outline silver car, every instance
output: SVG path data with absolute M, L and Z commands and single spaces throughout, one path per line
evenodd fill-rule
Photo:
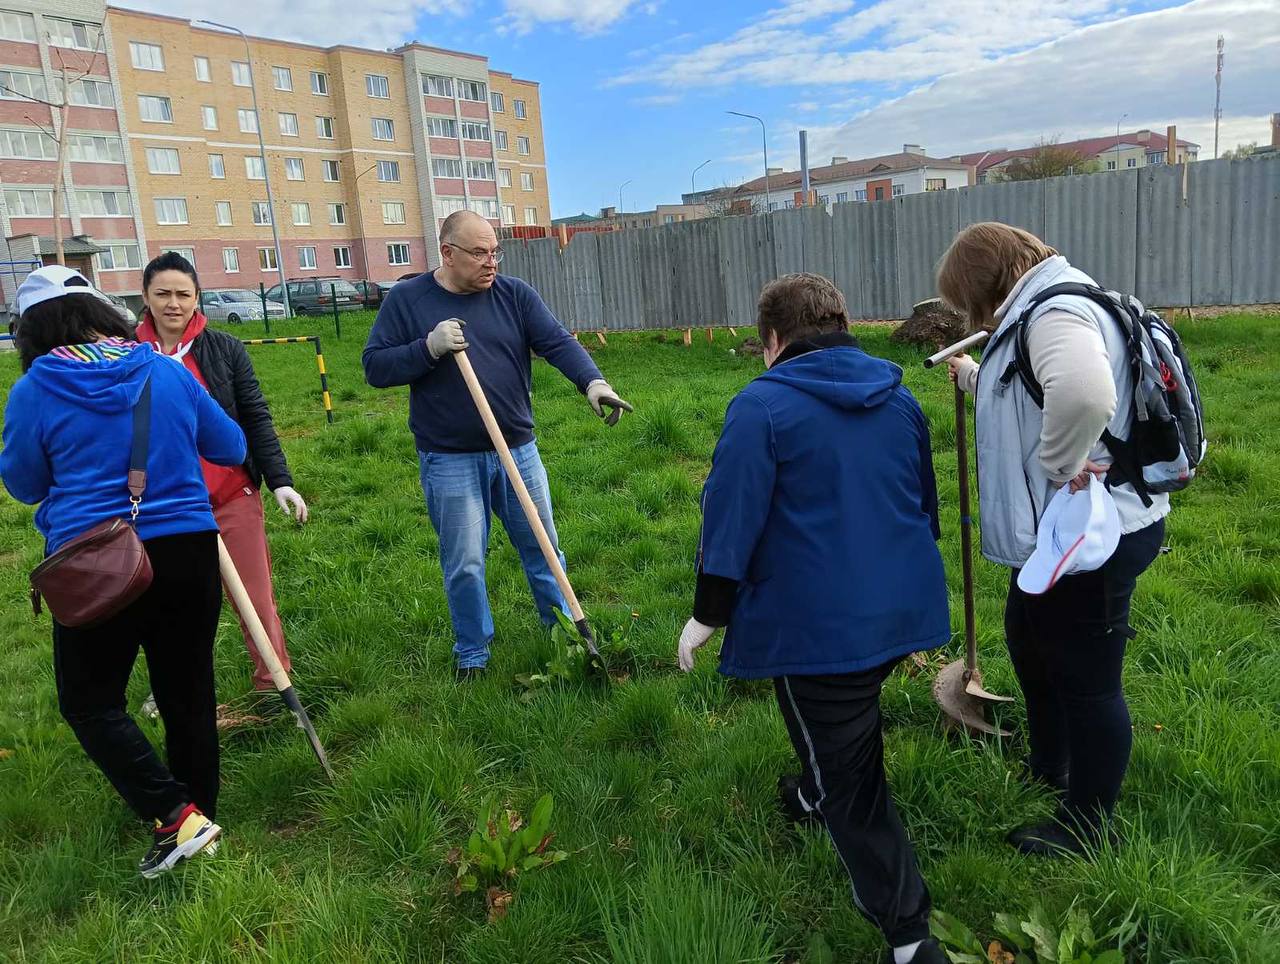
M 223 289 L 219 290 L 207 290 L 202 293 L 203 312 L 210 321 L 223 321 L 234 324 L 247 320 L 259 321 L 263 319 L 263 303 L 259 294 L 247 289 Z M 284 305 L 268 300 L 266 304 L 270 319 L 283 318 L 285 314 Z

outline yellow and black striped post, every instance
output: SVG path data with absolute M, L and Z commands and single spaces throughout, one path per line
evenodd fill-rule
M 320 381 L 323 405 L 325 410 L 327 423 L 332 424 L 334 419 L 331 398 L 328 386 L 326 369 L 319 336 L 296 336 L 292 337 L 284 337 L 241 340 L 243 345 L 250 346 L 278 344 L 314 343 L 317 365 Z

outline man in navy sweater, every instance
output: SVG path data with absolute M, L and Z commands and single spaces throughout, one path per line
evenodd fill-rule
M 630 406 L 616 395 L 591 359 L 526 282 L 497 273 L 502 251 L 489 221 L 467 210 L 449 215 L 440 229 L 442 266 L 394 286 L 382 304 L 362 356 L 367 382 L 375 388 L 410 385 L 410 428 L 415 438 L 428 513 L 439 538 L 441 563 L 455 638 L 454 652 L 460 676 L 478 675 L 487 664 L 494 630 L 485 581 L 485 560 L 492 514 L 497 514 L 519 555 L 542 622 L 553 624 L 555 608 L 568 609 L 500 463 L 451 353 L 466 350 L 553 545 L 558 543 L 553 521 L 547 477 L 536 447 L 530 395 L 532 350 L 558 369 L 584 393 L 594 412 L 612 426 Z

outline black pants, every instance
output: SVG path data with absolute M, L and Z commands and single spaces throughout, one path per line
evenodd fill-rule
M 215 531 L 153 538 L 144 542 L 154 573 L 153 583 L 137 601 L 105 623 L 91 628 L 70 628 L 54 623 L 54 662 L 60 710 L 86 752 L 129 805 L 145 820 L 163 820 L 175 809 L 193 801 L 211 819 L 215 814 L 219 780 L 219 751 L 213 669 L 213 646 L 222 599 Z M 165 726 L 167 768 L 126 709 L 126 688 L 140 644 L 146 656 L 152 689 Z
M 1163 520 L 1121 538 L 1116 552 L 1100 570 L 1066 576 L 1044 595 L 1028 595 L 1017 588 L 1017 569 L 1012 574 L 1006 606 L 1005 627 L 1008 649 L 1025 698 L 1032 771 L 1046 776 L 1070 771 L 1067 811 L 1071 817 L 1087 825 L 1095 824 L 1113 812 L 1129 761 L 1132 742 L 1130 719 L 1122 688 L 1122 670 L 1126 643 L 1134 635 L 1129 625 L 1130 603 L 1139 575 L 1157 558 L 1165 529 Z
M 848 674 L 817 676 L 786 676 L 775 679 L 776 694 L 792 743 L 803 766 L 801 790 L 805 800 L 819 812 L 850 879 L 855 905 L 893 947 L 909 944 L 929 937 L 930 895 L 917 867 L 914 853 L 886 784 L 879 698 L 882 685 L 897 661 L 872 670 Z

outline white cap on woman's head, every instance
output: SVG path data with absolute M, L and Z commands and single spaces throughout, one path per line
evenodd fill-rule
M 1017 584 L 1023 592 L 1036 595 L 1048 592 L 1062 576 L 1099 569 L 1114 554 L 1121 535 L 1119 516 L 1114 500 L 1104 483 L 1092 475 L 1088 488 L 1073 494 L 1066 485 L 1056 493 L 1046 507 L 1038 527 L 1036 547 L 1019 574 Z
M 35 305 L 71 294 L 91 294 L 110 304 L 108 297 L 94 287 L 84 275 L 77 271 L 60 265 L 48 265 L 30 273 L 18 287 L 16 293 L 16 305 L 19 317 Z

